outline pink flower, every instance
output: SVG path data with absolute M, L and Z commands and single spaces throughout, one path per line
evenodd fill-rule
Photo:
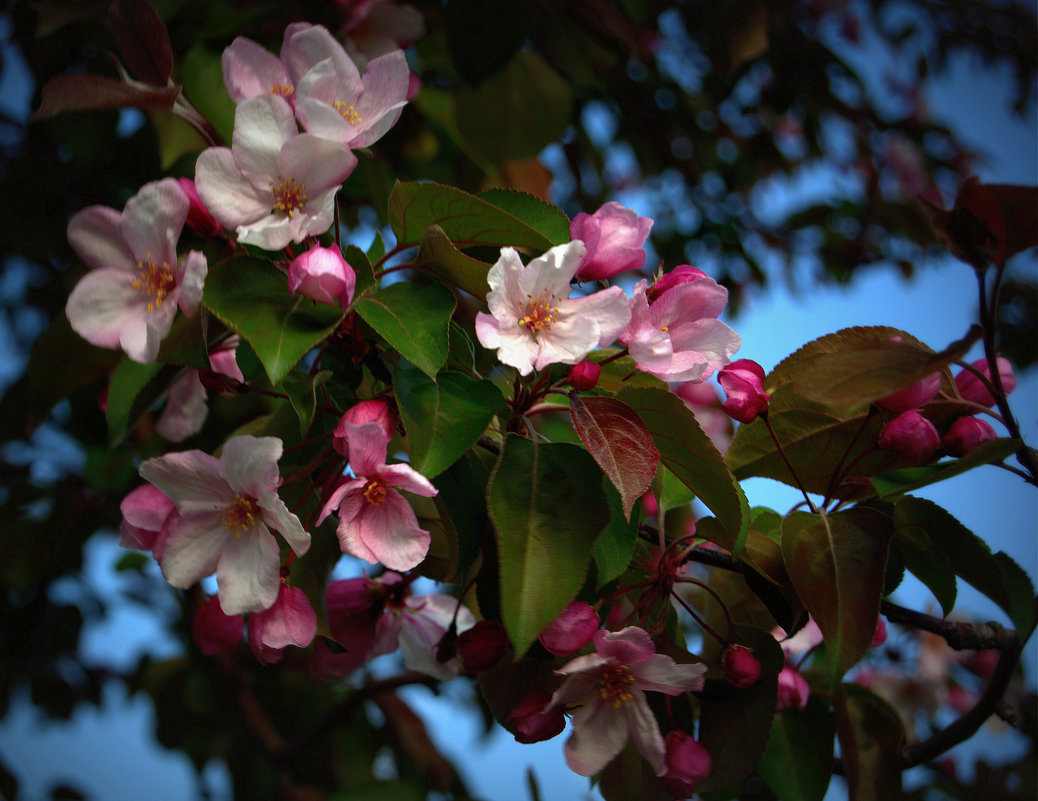
M 646 290 L 646 295 L 650 304 L 654 302 L 666 291 L 672 288 L 704 278 L 709 278 L 704 271 L 689 265 L 679 265 L 671 271 L 659 277 Z
M 638 750 L 660 777 L 665 773 L 665 746 L 655 717 L 648 706 L 644 691 L 654 691 L 674 695 L 702 689 L 704 664 L 677 664 L 668 656 L 655 653 L 655 648 L 648 634 L 640 628 L 629 627 L 616 632 L 600 630 L 594 635 L 595 653 L 577 657 L 556 673 L 568 677 L 552 697 L 551 707 L 580 705 L 573 717 L 573 734 L 565 745 L 566 760 L 570 768 L 580 775 L 590 776 L 602 770 L 623 748 L 628 738 L 632 738 Z
M 988 407 L 994 406 L 995 400 L 988 388 L 972 371 L 964 369 L 955 376 L 955 382 L 961 397 L 966 400 Z M 1003 357 L 997 357 L 997 365 L 1003 389 L 1007 395 L 1016 389 L 1017 381 L 1010 362 Z M 990 381 L 991 373 L 987 360 L 983 358 L 972 362 L 971 366 L 977 369 Z
M 692 737 L 682 730 L 676 729 L 667 733 L 665 740 L 665 759 L 666 771 L 663 776 L 663 780 L 669 792 L 676 798 L 684 799 L 692 796 L 697 785 L 711 772 L 712 760 L 709 753 Z
M 899 454 L 914 462 L 921 463 L 928 460 L 940 446 L 940 436 L 932 423 L 915 409 L 911 409 L 902 413 L 887 423 L 880 432 L 878 438 L 879 447 Z
M 695 417 L 700 427 L 721 453 L 725 453 L 731 442 L 734 432 L 732 419 L 724 410 L 715 385 L 704 382 L 684 382 L 671 386 L 671 391 L 680 398 Z
M 665 381 L 702 381 L 728 363 L 740 344 L 740 338 L 732 329 L 717 319 L 727 302 L 727 291 L 707 276 L 688 283 L 683 283 L 666 290 L 650 306 L 646 293 L 646 281 L 639 282 L 635 289 L 630 323 L 619 338 L 627 346 L 639 369 L 648 372 Z
M 237 363 L 237 348 L 240 343 L 240 338 L 236 333 L 225 338 L 210 351 L 208 356 L 212 372 L 222 375 L 239 383 L 244 381 L 244 377 L 240 368 Z
M 249 645 L 260 662 L 267 664 L 279 661 L 284 648 L 289 646 L 306 647 L 314 640 L 317 627 L 317 617 L 305 593 L 300 589 L 282 582 L 275 603 L 268 609 L 250 614 L 248 624 Z
M 334 510 L 339 518 L 337 533 L 342 551 L 372 563 L 379 562 L 393 570 L 410 570 L 425 558 L 430 542 L 429 532 L 420 528 L 415 514 L 409 503 L 398 493 L 397 487 L 425 497 L 436 496 L 437 490 L 426 478 L 406 464 L 386 465 L 387 441 L 384 429 L 377 421 L 360 425 L 346 424 L 345 436 L 349 451 L 350 465 L 356 478 L 346 480 L 331 494 L 318 519 L 318 525 Z
M 242 36 L 237 37 L 223 52 L 221 61 L 224 85 L 230 98 L 237 104 L 249 99 L 270 94 L 281 96 L 294 105 L 295 81 L 299 76 L 292 76 L 284 59 L 289 39 L 298 26 L 290 26 L 285 32 L 281 57 L 276 56 L 252 40 Z
M 207 416 L 206 391 L 199 378 L 199 371 L 190 368 L 175 381 L 171 387 L 165 408 L 156 425 L 157 432 L 171 442 L 179 442 L 199 432 L 202 428 Z
M 198 450 L 173 453 L 147 460 L 140 466 L 140 474 L 176 503 L 178 514 L 171 526 L 160 565 L 166 580 L 175 588 L 186 589 L 216 571 L 221 606 L 226 614 L 261 611 L 270 607 L 278 596 L 280 557 L 278 545 L 269 528 L 279 531 L 298 556 L 309 549 L 310 537 L 277 494 L 280 478 L 277 463 L 284 448 L 280 439 L 269 437 L 236 436 L 225 442 L 220 459 Z
M 212 655 L 233 651 L 241 642 L 243 638 L 244 617 L 240 614 L 228 615 L 223 612 L 217 596 L 210 596 L 197 611 L 192 622 L 192 636 L 202 653 Z
M 889 412 L 898 413 L 924 406 L 936 398 L 940 391 L 941 379 L 940 373 L 933 373 L 918 382 L 876 402 L 876 406 Z
M 291 106 L 280 96 L 261 95 L 243 102 L 237 107 L 231 148 L 213 147 L 202 152 L 197 159 L 195 180 L 198 194 L 215 218 L 225 227 L 235 229 L 240 242 L 276 252 L 287 245 L 327 231 L 332 224 L 334 196 L 340 185 L 356 166 L 356 157 L 343 145 L 309 134 L 299 134 Z
M 362 66 L 367 60 L 408 45 L 419 38 L 425 30 L 423 13 L 413 6 L 405 3 L 396 3 L 391 0 L 336 0 L 340 4 L 350 9 L 350 14 L 343 28 L 349 38 L 346 44 L 358 67 Z
M 785 665 L 778 675 L 778 682 L 777 711 L 790 708 L 805 709 L 810 693 L 810 688 L 807 682 L 795 668 Z
M 383 431 L 383 435 L 387 444 L 391 441 L 395 433 L 397 425 L 397 417 L 390 403 L 382 399 L 375 398 L 363 401 L 354 405 L 343 414 L 333 433 L 333 447 L 345 457 L 349 459 L 349 448 L 347 434 L 350 426 L 356 426 L 368 423 L 377 423 Z
M 725 650 L 722 661 L 725 673 L 725 679 L 734 686 L 740 688 L 747 688 L 753 686 L 759 678 L 761 669 L 759 662 L 750 650 L 743 646 L 731 642 Z
M 763 391 L 765 373 L 761 365 L 750 359 L 740 359 L 729 364 L 718 372 L 718 381 L 725 392 L 727 397 L 722 407 L 732 418 L 742 423 L 749 423 L 768 410 L 770 396 Z
M 338 246 L 334 244 L 328 247 L 315 246 L 295 257 L 290 264 L 288 276 L 288 286 L 293 295 L 297 292 L 314 301 L 347 308 L 352 301 L 356 282 L 356 275 L 353 269 L 344 259 Z
M 68 298 L 65 310 L 73 330 L 93 345 L 104 348 L 121 349 L 135 362 L 155 362 L 161 341 L 170 330 L 178 305 L 187 315 L 193 315 L 201 299 L 207 264 L 204 254 L 192 250 L 178 265 L 176 246 L 191 204 L 175 179 L 168 178 L 147 184 L 127 202 L 122 213 L 108 207 L 92 206 L 76 214 L 69 223 L 67 234 L 69 243 L 92 270 L 79 281 Z
M 874 635 L 870 644 L 870 648 L 874 648 L 882 645 L 886 642 L 887 636 L 887 630 L 885 622 L 882 617 L 878 617 L 876 627 L 874 631 Z
M 487 278 L 491 290 L 487 297 L 490 314 L 478 312 L 475 325 L 478 339 L 485 348 L 496 349 L 498 359 L 505 364 L 516 367 L 523 376 L 553 363 L 577 364 L 593 349 L 610 344 L 627 324 L 630 318 L 629 301 L 620 287 L 612 287 L 584 297 L 570 298 L 570 283 L 586 250 L 581 242 L 575 241 L 551 249 L 524 266 L 517 252 L 511 248 L 502 248 L 500 258 L 490 269 Z
M 984 443 L 996 438 L 997 434 L 992 426 L 978 417 L 970 416 L 957 418 L 941 440 L 949 454 L 960 457 L 965 456 Z
M 572 601 L 557 618 L 538 635 L 538 639 L 547 650 L 558 656 L 568 657 L 586 646 L 600 626 L 600 621 L 597 613 L 589 603 L 582 601 Z
M 210 239 L 220 236 L 223 232 L 222 226 L 214 219 L 198 196 L 193 179 L 181 177 L 177 179 L 180 186 L 189 199 L 190 205 L 186 220 L 186 224 L 201 237 Z
M 579 391 L 585 391 L 593 389 L 597 385 L 601 372 L 601 365 L 590 361 L 584 360 L 579 362 L 570 369 L 567 380 L 570 385 L 575 389 Z
M 565 719 L 562 707 L 550 706 L 551 696 L 543 690 L 534 690 L 509 713 L 507 721 L 514 730 L 515 741 L 524 744 L 530 744 L 550 739 L 561 733 L 565 727 Z
M 156 487 L 148 483 L 134 489 L 121 501 L 120 508 L 123 518 L 120 524 L 120 545 L 129 548 L 151 551 L 156 560 L 161 560 L 171 524 L 177 515 L 175 503 Z
M 576 275 L 578 281 L 588 281 L 608 279 L 622 272 L 639 268 L 644 264 L 646 256 L 643 247 L 654 221 L 650 218 L 640 217 L 633 211 L 614 201 L 610 201 L 601 206 L 594 214 L 578 213 L 570 224 L 571 240 L 581 240 L 587 249 Z

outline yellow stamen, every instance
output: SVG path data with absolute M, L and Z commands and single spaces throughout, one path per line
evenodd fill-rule
M 144 295 L 148 297 L 147 310 L 151 312 L 161 307 L 165 298 L 176 286 L 176 279 L 172 268 L 165 261 L 159 266 L 149 252 L 145 260 L 137 261 L 138 278 L 132 282 L 132 286 Z
M 250 496 L 237 492 L 233 501 L 217 513 L 221 523 L 231 532 L 240 537 L 242 532 L 246 531 L 257 523 L 260 515 L 260 511 L 257 501 Z
M 274 202 L 273 207 L 274 211 L 282 213 L 291 217 L 297 212 L 302 210 L 307 200 L 306 185 L 302 184 L 297 185 L 294 178 L 285 181 L 279 176 L 278 183 L 270 182 Z
M 363 491 L 362 496 L 367 502 L 380 507 L 386 499 L 388 491 L 383 481 L 377 477 L 369 479 Z
M 357 112 L 352 104 L 347 104 L 342 101 L 335 101 L 333 105 L 336 110 L 342 115 L 349 125 L 354 126 L 361 124 L 363 120 Z
M 559 318 L 559 308 L 555 304 L 559 299 L 553 294 L 543 296 L 536 301 L 528 294 L 528 301 L 521 309 L 523 315 L 517 320 L 519 326 L 526 327 L 535 336 L 543 331 L 548 331 Z
M 604 700 L 609 701 L 614 708 L 618 708 L 624 703 L 632 699 L 634 695 L 628 691 L 627 686 L 634 683 L 634 677 L 629 667 L 621 665 L 605 668 L 600 677 L 600 697 Z
M 272 85 L 270 89 L 270 94 L 286 97 L 294 93 L 294 87 L 287 83 L 280 85 Z

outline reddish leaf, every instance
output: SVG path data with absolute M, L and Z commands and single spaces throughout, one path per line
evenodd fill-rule
M 163 88 L 168 84 L 173 68 L 172 50 L 166 26 L 152 4 L 146 0 L 114 0 L 107 13 L 123 60 L 135 77 L 142 82 Z
M 632 505 L 648 490 L 659 462 L 659 454 L 648 428 L 635 411 L 625 404 L 612 398 L 592 396 L 585 399 L 575 392 L 570 394 L 571 413 L 575 429 L 587 449 L 619 492 L 625 517 L 629 522 Z
M 52 79 L 43 87 L 41 105 L 32 116 L 33 120 L 44 119 L 65 111 L 110 109 L 128 107 L 170 109 L 181 90 L 179 86 L 156 88 L 134 86 L 117 80 L 91 74 L 63 74 Z

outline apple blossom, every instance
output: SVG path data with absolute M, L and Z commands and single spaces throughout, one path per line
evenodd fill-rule
M 192 636 L 202 653 L 210 656 L 221 653 L 227 653 L 234 650 L 243 640 L 244 617 L 240 614 L 228 615 L 221 609 L 218 596 L 210 596 L 198 609 L 192 621 Z
M 960 457 L 966 456 L 982 444 L 996 438 L 997 434 L 992 426 L 978 417 L 969 416 L 956 419 L 943 437 L 942 442 L 949 454 Z
M 77 284 L 66 302 L 66 314 L 74 331 L 98 348 L 122 349 L 134 362 L 151 363 L 157 358 L 160 342 L 170 330 L 178 305 L 185 314 L 193 315 L 201 299 L 207 264 L 204 254 L 193 250 L 178 264 L 176 246 L 191 204 L 175 178 L 145 184 L 126 204 L 122 213 L 104 206 L 91 206 L 75 215 L 66 229 L 70 245 L 91 269 Z
M 987 407 L 994 406 L 995 400 L 988 388 L 972 371 L 964 369 L 955 376 L 955 382 L 960 396 L 964 399 Z M 1002 387 L 1007 395 L 1015 390 L 1017 382 L 1011 363 L 1005 357 L 997 357 L 997 365 Z M 987 360 L 983 358 L 972 362 L 971 366 L 979 371 L 990 381 L 991 377 L 990 367 Z
M 156 424 L 156 431 L 170 442 L 180 442 L 200 431 L 207 416 L 206 391 L 200 380 L 198 370 L 189 369 L 176 379 L 170 388 L 169 396 L 162 414 Z
M 386 465 L 388 441 L 383 426 L 376 421 L 360 425 L 345 423 L 345 437 L 349 452 L 350 465 L 356 478 L 346 480 L 330 495 L 318 518 L 318 525 L 334 511 L 339 519 L 337 534 L 342 551 L 372 563 L 380 562 L 392 570 L 410 570 L 425 558 L 430 542 L 430 533 L 420 528 L 414 510 L 395 488 L 400 488 L 425 497 L 434 497 L 438 492 L 430 481 L 406 464 Z
M 121 537 L 120 545 L 128 548 L 151 551 L 156 560 L 161 559 L 171 524 L 177 515 L 176 507 L 173 501 L 155 486 L 146 484 L 136 488 L 126 495 L 120 504 L 120 510 L 123 516 L 119 529 Z
M 406 47 L 425 33 L 424 17 L 421 11 L 408 3 L 397 3 L 392 0 L 336 0 L 339 4 L 348 7 L 350 14 L 341 30 L 348 38 L 345 45 L 359 68 L 368 60 L 401 47 Z
M 534 690 L 509 713 L 507 720 L 514 730 L 515 741 L 524 744 L 530 744 L 550 739 L 561 733 L 565 727 L 565 719 L 562 707 L 550 706 L 551 696 L 543 690 Z
M 341 184 L 356 166 L 356 157 L 343 145 L 309 134 L 300 134 L 290 105 L 281 96 L 261 95 L 244 101 L 237 107 L 231 147 L 210 147 L 197 158 L 195 181 L 199 196 L 216 219 L 225 227 L 235 229 L 239 242 L 274 251 L 328 230 L 332 223 L 334 197 Z
M 763 390 L 765 373 L 761 365 L 750 359 L 740 359 L 725 366 L 718 373 L 717 380 L 726 393 L 726 399 L 721 406 L 732 418 L 742 423 L 749 423 L 767 411 L 771 397 Z
M 524 375 L 553 363 L 577 364 L 593 349 L 610 344 L 624 328 L 630 319 L 629 301 L 620 287 L 612 287 L 584 297 L 570 298 L 570 282 L 578 269 L 585 250 L 583 243 L 575 241 L 551 249 L 524 266 L 517 252 L 511 247 L 502 248 L 498 259 L 489 271 L 487 278 L 491 290 L 487 298 L 490 313 L 478 312 L 475 325 L 478 339 L 485 348 L 496 350 L 499 361 L 516 368 Z
M 538 639 L 547 650 L 558 656 L 568 657 L 586 646 L 600 627 L 600 621 L 597 613 L 590 604 L 584 601 L 572 601 L 561 614 L 538 635 Z
M 692 797 L 696 787 L 712 770 L 712 760 L 708 751 L 686 732 L 679 729 L 674 729 L 667 733 L 665 740 L 666 751 L 665 756 L 666 771 L 663 775 L 663 780 L 668 791 L 676 798 L 683 799 Z
M 374 422 L 381 426 L 387 445 L 392 440 L 397 426 L 397 416 L 391 404 L 384 399 L 374 398 L 357 403 L 344 413 L 333 432 L 333 448 L 348 459 L 349 455 L 349 446 L 347 436 L 349 425 L 361 425 Z
M 186 224 L 201 237 L 211 239 L 222 235 L 224 228 L 214 219 L 198 196 L 194 181 L 189 178 L 182 177 L 177 179 L 180 186 L 187 196 L 190 203 Z
M 224 85 L 228 95 L 236 104 L 255 97 L 269 94 L 280 95 L 294 105 L 295 82 L 285 62 L 284 55 L 280 58 L 254 41 L 243 36 L 239 36 L 222 52 L 221 63 Z M 293 30 L 291 25 L 284 35 L 283 52 Z
M 727 646 L 722 661 L 725 673 L 725 679 L 734 686 L 740 688 L 752 687 L 757 681 L 760 675 L 761 669 L 759 661 L 754 656 L 751 650 L 741 645 L 732 643 Z
M 289 646 L 306 647 L 314 640 L 317 627 L 317 617 L 305 593 L 301 589 L 289 586 L 282 580 L 276 601 L 269 609 L 249 614 L 248 627 L 248 639 L 250 647 L 260 662 L 268 664 L 281 660 L 283 649 Z
M 646 289 L 646 295 L 650 304 L 666 291 L 672 288 L 704 278 L 709 277 L 705 272 L 698 268 L 688 265 L 679 265 L 671 271 L 660 276 Z
M 587 391 L 593 389 L 596 385 L 599 379 L 601 372 L 601 365 L 587 360 L 584 360 L 579 362 L 570 369 L 567 379 L 568 383 L 575 389 L 579 391 Z
M 272 606 L 278 596 L 280 558 L 278 545 L 269 528 L 279 531 L 298 556 L 304 554 L 310 546 L 310 537 L 277 494 L 280 479 L 277 463 L 284 449 L 280 439 L 269 437 L 236 436 L 226 441 L 219 459 L 199 450 L 172 453 L 146 460 L 140 467 L 140 475 L 173 500 L 179 514 L 172 523 L 160 563 L 164 577 L 175 587 L 183 590 L 216 571 L 221 606 L 226 614 L 261 611 Z
M 882 409 L 895 413 L 899 413 L 926 405 L 936 398 L 939 393 L 941 384 L 941 373 L 932 373 L 914 384 L 875 402 L 875 405 Z
M 577 657 L 556 672 L 567 679 L 552 697 L 551 706 L 580 706 L 573 716 L 573 733 L 565 747 L 566 762 L 579 775 L 590 776 L 601 771 L 623 748 L 629 736 L 659 777 L 665 773 L 665 745 L 655 717 L 648 706 L 644 691 L 654 691 L 674 695 L 702 689 L 706 667 L 702 664 L 677 664 L 669 656 L 658 654 L 647 632 L 637 627 L 630 627 L 614 632 L 600 630 L 594 635 L 595 653 Z
M 298 293 L 314 301 L 334 305 L 338 305 L 344 309 L 352 302 L 356 281 L 355 271 L 345 260 L 338 245 L 334 244 L 328 247 L 315 246 L 295 257 L 290 263 L 288 275 L 288 287 L 293 294 Z
M 570 223 L 570 235 L 572 240 L 580 240 L 585 244 L 586 251 L 576 275 L 578 281 L 588 281 L 608 279 L 622 272 L 640 268 L 645 263 L 646 255 L 643 247 L 653 224 L 652 218 L 640 217 L 632 210 L 614 201 L 603 204 L 592 216 L 580 211 Z
M 802 710 L 806 707 L 810 693 L 810 687 L 801 674 L 794 668 L 787 665 L 779 672 L 777 682 L 778 689 L 777 704 L 777 710 L 793 708 Z
M 680 398 L 688 409 L 693 413 L 699 426 L 721 453 L 726 453 L 734 434 L 732 419 L 722 408 L 722 403 L 715 385 L 705 382 L 682 382 L 671 386 L 671 391 Z
M 913 408 L 902 413 L 888 422 L 881 430 L 878 436 L 878 444 L 881 448 L 895 452 L 917 463 L 927 461 L 940 448 L 940 437 L 933 423 Z

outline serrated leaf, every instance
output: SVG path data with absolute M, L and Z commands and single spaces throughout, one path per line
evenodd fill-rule
M 649 488 L 656 471 L 660 456 L 649 430 L 641 419 L 629 406 L 614 398 L 594 396 L 583 398 L 574 391 L 570 396 L 570 409 L 574 427 L 588 451 L 620 494 L 625 519 L 629 521 L 632 506 Z
M 786 709 L 777 713 L 772 725 L 766 750 L 758 766 L 758 773 L 782 801 L 822 801 L 829 786 L 834 749 L 835 719 L 829 704 L 817 695 L 812 695 L 804 709 Z
M 900 715 L 886 701 L 858 684 L 842 684 L 837 688 L 833 698 L 837 730 L 850 801 L 885 801 L 901 797 L 901 768 L 899 753 L 905 737 Z
M 491 381 L 475 379 L 460 372 L 442 371 L 433 380 L 409 362 L 401 361 L 394 374 L 394 388 L 397 402 L 408 438 L 411 465 L 424 475 L 431 478 L 444 471 L 477 441 L 504 402 L 501 392 Z
M 660 456 L 660 461 L 678 477 L 716 516 L 731 538 L 728 546 L 736 556 L 743 546 L 749 523 L 749 507 L 745 495 L 716 447 L 699 426 L 693 414 L 678 397 L 665 390 L 628 388 L 619 392 L 618 399 L 633 409 L 650 431 Z
M 594 459 L 581 447 L 565 443 L 536 443 L 513 434 L 507 438 L 488 486 L 488 508 L 497 536 L 500 571 L 502 618 L 517 654 L 523 655 L 538 634 L 562 612 L 584 584 L 594 542 L 608 522 L 608 507 Z
M 561 245 L 571 241 L 570 228 L 570 221 L 566 214 L 556 206 L 528 193 L 510 189 L 496 188 L 479 193 L 479 197 L 520 219 L 540 232 L 555 245 Z
M 875 510 L 863 507 L 854 508 L 833 514 L 790 513 L 782 523 L 782 551 L 786 570 L 801 600 L 822 631 L 826 646 L 826 657 L 829 685 L 835 688 L 847 670 L 859 661 L 868 649 L 875 631 L 883 588 L 888 547 L 893 531 L 893 523 L 890 518 Z
M 397 283 L 362 296 L 354 301 L 353 309 L 404 358 L 434 380 L 447 359 L 449 325 L 457 300 L 453 293 L 441 284 L 422 286 L 410 283 Z
M 489 291 L 487 276 L 491 265 L 468 256 L 456 248 L 439 225 L 432 224 L 422 237 L 416 261 L 426 265 L 436 274 L 444 278 L 461 289 L 479 298 L 484 298 Z
M 1019 440 L 1008 438 L 998 438 L 984 443 L 962 458 L 946 460 L 934 464 L 883 472 L 872 476 L 870 480 L 879 498 L 888 498 L 906 493 L 955 476 L 982 465 L 999 463 L 1018 451 L 1021 445 Z
M 243 256 L 231 259 L 210 269 L 205 282 L 203 302 L 226 326 L 248 341 L 259 358 L 272 385 L 279 383 L 308 351 L 334 332 L 342 318 L 342 310 L 328 304 L 320 304 L 289 292 L 285 275 L 268 261 L 250 256 Z

